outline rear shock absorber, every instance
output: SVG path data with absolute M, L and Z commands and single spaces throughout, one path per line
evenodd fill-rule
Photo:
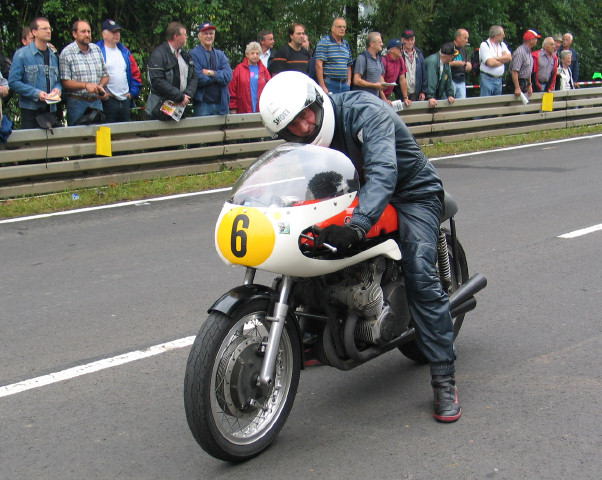
M 439 235 L 437 247 L 438 257 L 438 266 L 439 274 L 443 289 L 449 294 L 452 285 L 451 272 L 447 244 L 446 240 L 446 236 L 443 230 L 440 230 Z

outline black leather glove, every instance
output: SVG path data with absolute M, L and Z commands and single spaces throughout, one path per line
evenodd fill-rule
M 367 237 L 364 231 L 361 227 L 352 224 L 343 226 L 331 225 L 323 229 L 319 234 L 316 240 L 316 244 L 319 245 L 326 243 L 337 248 L 338 251 L 342 252 L 350 249 L 354 246 L 362 242 Z

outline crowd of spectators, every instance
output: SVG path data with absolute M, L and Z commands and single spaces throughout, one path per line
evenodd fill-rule
M 275 50 L 273 31 L 261 30 L 256 40 L 246 45 L 244 60 L 233 69 L 226 54 L 215 46 L 217 27 L 209 22 L 202 23 L 196 32 L 200 43 L 189 52 L 186 48 L 188 33 L 183 23 L 171 22 L 166 29 L 166 41 L 150 54 L 146 71 L 150 90 L 146 101 L 145 118 L 165 120 L 178 119 L 187 112 L 195 116 L 253 113 L 258 111 L 258 103 L 264 87 L 273 76 L 288 70 L 301 72 L 313 78 L 326 93 L 339 93 L 354 89 L 369 91 L 389 104 L 398 99 L 400 108 L 425 99 L 432 108 L 441 100 L 451 103 L 466 96 L 467 75 L 474 69 L 479 78 L 480 96 L 501 95 L 504 80 L 515 95 L 575 88 L 579 78 L 578 53 L 572 48 L 573 36 L 569 33 L 544 37 L 540 50 L 534 49 L 541 37 L 534 29 L 523 34 L 523 43 L 512 52 L 506 43 L 504 29 L 496 24 L 489 29 L 489 37 L 479 44 L 477 61 L 467 53 L 470 32 L 460 27 L 452 39 L 429 57 L 416 45 L 416 33 L 410 29 L 403 30 L 399 38 L 388 39 L 384 53 L 385 40 L 379 32 L 369 32 L 366 37 L 365 48 L 355 59 L 346 37 L 347 22 L 344 17 L 335 17 L 328 34 L 323 36 L 312 50 L 303 24 L 295 23 L 288 29 L 289 42 Z M 0 59 L 0 97 L 17 94 L 22 128 L 37 128 L 50 120 L 51 125 L 58 124 L 63 104 L 68 125 L 123 122 L 130 121 L 130 111 L 141 92 L 142 75 L 133 55 L 121 41 L 121 26 L 111 18 L 103 21 L 100 41 L 94 44 L 89 22 L 78 20 L 72 26 L 73 41 L 58 53 L 51 43 L 52 28 L 47 18 L 37 17 L 22 32 L 22 47 L 17 50 L 11 62 L 2 55 Z

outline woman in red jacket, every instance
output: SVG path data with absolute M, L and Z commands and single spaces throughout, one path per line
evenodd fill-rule
M 261 47 L 259 43 L 255 42 L 251 42 L 246 47 L 244 61 L 235 67 L 233 74 L 233 78 L 229 84 L 230 100 L 229 108 L 231 113 L 253 113 L 258 111 L 258 105 L 261 94 L 265 85 L 271 77 L 268 71 L 260 60 Z

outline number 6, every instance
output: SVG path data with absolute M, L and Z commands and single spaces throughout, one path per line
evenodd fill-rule
M 238 258 L 244 257 L 247 253 L 247 233 L 242 229 L 248 229 L 249 225 L 249 220 L 248 216 L 243 214 L 238 214 L 235 218 L 232 225 L 231 240 L 231 250 L 234 256 Z M 238 239 L 240 239 L 240 248 L 238 248 Z

